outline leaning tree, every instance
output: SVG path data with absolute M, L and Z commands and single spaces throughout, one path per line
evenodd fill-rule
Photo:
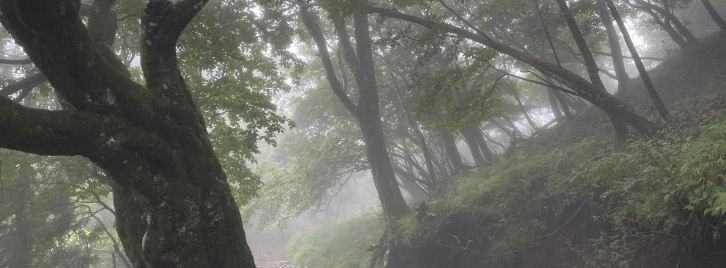
M 207 126 L 182 75 L 177 58 L 177 41 L 183 30 L 205 5 L 208 0 L 149 0 L 142 18 L 141 64 L 145 85 L 136 84 L 103 38 L 112 24 L 91 24 L 91 20 L 104 19 L 115 0 L 96 0 L 92 9 L 96 17 L 91 16 L 87 26 L 81 16 L 81 0 L 0 0 L 0 21 L 54 88 L 64 108 L 60 110 L 31 109 L 0 95 L 0 147 L 43 155 L 82 155 L 103 168 L 111 176 L 117 215 L 117 231 L 129 258 L 135 267 L 254 267 L 253 257 L 246 242 L 241 218 L 226 176 L 210 142 Z

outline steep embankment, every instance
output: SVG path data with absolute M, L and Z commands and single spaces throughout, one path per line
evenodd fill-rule
M 481 168 L 462 181 L 453 194 L 429 204 L 427 210 L 400 221 L 397 237 L 385 242 L 399 244 L 413 267 L 721 267 L 726 261 L 726 242 L 720 237 L 726 221 L 726 99 L 726 35 L 707 39 L 658 66 L 651 73 L 659 92 L 674 116 L 674 121 L 664 124 L 658 139 L 646 140 L 635 137 L 624 149 L 613 145 L 612 130 L 602 112 L 592 111 L 540 133 L 505 156 L 494 165 Z M 383 247 L 374 246 L 380 233 L 375 221 L 358 219 L 315 233 L 299 236 L 290 248 L 294 261 L 313 267 L 369 267 L 370 255 Z M 634 105 L 643 114 L 655 115 L 639 80 L 634 79 L 618 97 Z M 329 237 L 338 237 L 346 241 L 346 252 L 336 252 L 336 242 Z M 350 257 L 325 263 L 325 257 L 344 253 Z
M 441 201 L 431 212 L 439 216 L 421 223 L 409 222 L 402 227 L 409 236 L 405 240 L 411 255 L 426 267 L 669 267 L 717 267 L 726 263 L 726 244 L 721 238 L 721 230 L 724 225 L 726 208 L 726 120 L 726 37 L 722 35 L 710 38 L 666 61 L 650 72 L 658 90 L 674 116 L 674 121 L 664 125 L 659 138 L 652 140 L 633 139 L 625 149 L 614 147 L 609 124 L 601 112 L 594 111 L 541 133 L 494 165 L 480 169 L 462 184 L 455 194 Z M 639 112 L 655 117 L 655 113 L 640 80 L 633 79 L 618 96 L 635 106 Z

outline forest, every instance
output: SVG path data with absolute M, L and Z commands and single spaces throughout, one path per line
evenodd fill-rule
M 725 267 L 726 238 L 721 239 L 720 228 L 726 228 L 726 0 L 31 0 L 0 0 L 0 268 L 59 267 L 77 268 L 228 267 L 290 268 L 663 267 Z

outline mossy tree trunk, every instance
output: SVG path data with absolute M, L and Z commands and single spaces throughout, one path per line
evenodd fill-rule
M 122 64 L 113 59 L 103 44 L 91 38 L 96 33 L 86 28 L 79 15 L 80 0 L 6 0 L 0 2 L 0 20 L 68 105 L 69 109 L 58 111 L 30 109 L 0 96 L 0 147 L 47 155 L 83 155 L 107 171 L 113 180 L 119 216 L 118 230 L 125 250 L 136 267 L 254 267 L 253 257 L 246 241 L 241 218 L 222 168 L 212 149 L 203 119 L 180 73 L 176 57 L 176 41 L 186 26 L 207 1 L 178 1 L 150 0 L 143 18 L 142 66 L 147 85 L 143 86 L 132 82 Z

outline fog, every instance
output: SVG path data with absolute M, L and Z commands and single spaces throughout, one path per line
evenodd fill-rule
M 720 229 L 726 222 L 726 142 L 726 2 L 719 0 L 655 0 L 317 1 L 193 0 L 161 1 L 68 0 L 31 2 L 7 0 L 0 8 L 0 267 L 244 267 L 283 268 L 360 267 L 407 268 L 453 267 L 719 267 L 726 259 Z

